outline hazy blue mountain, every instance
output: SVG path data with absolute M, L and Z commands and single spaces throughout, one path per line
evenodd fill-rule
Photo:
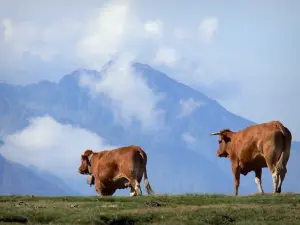
M 145 134 L 141 132 L 139 121 L 134 121 L 130 132 L 121 126 L 114 122 L 112 109 L 103 103 L 107 101 L 106 96 L 100 95 L 96 98 L 90 98 L 87 89 L 80 87 L 78 80 L 82 72 L 91 76 L 101 76 L 101 72 L 79 69 L 65 76 L 57 83 L 43 81 L 36 84 L 24 86 L 14 86 L 2 83 L 0 87 L 0 123 L 6 135 L 25 127 L 28 123 L 27 119 L 32 116 L 49 115 L 61 123 L 74 124 L 94 132 L 106 139 L 112 145 L 140 145 L 148 154 L 148 172 L 153 188 L 159 193 L 209 192 L 232 193 L 233 189 L 233 180 L 229 160 L 216 158 L 215 153 L 218 147 L 217 138 L 209 136 L 211 132 L 226 128 L 238 130 L 254 123 L 231 113 L 214 100 L 195 90 L 170 78 L 166 75 L 144 64 L 134 63 L 134 67 L 145 79 L 148 85 L 157 93 L 163 94 L 164 98 L 159 104 L 159 108 L 165 111 L 165 124 L 170 128 L 154 134 Z M 288 190 L 292 191 L 299 190 L 300 186 L 295 180 L 298 154 L 296 150 L 298 145 L 296 142 L 293 146 L 294 152 L 291 156 L 291 161 L 284 191 Z M 253 173 L 242 178 L 240 193 L 257 192 Z M 94 189 L 86 186 L 84 178 L 67 182 L 67 184 L 83 194 L 95 194 Z M 182 108 L 181 100 L 201 103 L 189 115 L 180 116 Z M 272 183 L 270 172 L 264 169 L 263 180 L 266 191 L 271 191 Z M 189 144 L 183 139 L 184 134 L 192 136 L 192 140 Z M 127 194 L 128 191 L 121 191 Z
M 52 184 L 54 184 L 62 190 L 63 190 L 64 194 L 71 195 L 80 195 L 80 192 L 74 190 L 74 188 L 66 184 L 66 182 L 57 176 L 49 172 L 45 171 L 43 171 L 34 166 L 29 166 L 28 168 L 36 175 L 39 177 L 40 177 Z M 63 193 L 59 194 L 62 195 L 62 194 Z
M 4 157 L 0 155 L 0 194 L 3 195 L 12 194 L 21 195 L 25 194 L 30 195 L 45 195 L 54 196 L 63 195 L 61 196 L 68 195 L 74 195 L 79 194 L 68 187 L 64 187 L 60 185 L 61 181 L 56 179 L 55 182 L 43 178 L 39 176 L 26 167 L 17 163 L 7 161 Z M 46 176 L 50 177 L 49 175 Z

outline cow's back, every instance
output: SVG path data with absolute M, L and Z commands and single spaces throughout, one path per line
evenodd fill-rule
M 107 152 L 106 159 L 108 159 L 108 158 L 118 164 L 124 162 L 129 163 L 130 165 L 138 159 L 143 159 L 145 154 L 145 152 L 138 146 L 133 145 L 129 146 L 121 147 Z
M 257 144 L 260 148 L 263 142 L 269 141 L 273 137 L 277 135 L 283 135 L 283 130 L 286 129 L 279 121 L 273 121 L 269 122 L 252 125 L 240 131 L 236 132 L 236 140 L 239 144 L 250 145 Z
M 278 121 L 273 121 L 264 123 L 252 125 L 240 131 L 235 133 L 235 152 L 242 164 L 250 161 L 256 158 L 256 162 L 263 166 L 267 166 L 266 165 L 263 159 L 266 155 L 273 154 L 273 150 L 275 155 L 274 158 L 278 158 L 277 157 L 283 149 L 285 144 L 286 140 L 283 134 L 284 129 L 287 129 Z

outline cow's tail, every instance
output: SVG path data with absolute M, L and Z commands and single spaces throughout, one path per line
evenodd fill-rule
M 145 152 L 139 147 L 139 152 L 142 157 L 144 161 L 143 166 L 144 164 L 144 182 L 145 188 L 148 194 L 150 195 L 154 195 L 155 193 L 152 188 L 149 181 L 147 174 L 147 156 Z
M 276 170 L 278 171 L 282 171 L 283 169 L 286 173 L 286 165 L 289 159 L 291 146 L 292 139 L 292 135 L 288 128 L 284 127 L 279 121 L 279 125 L 275 125 L 279 128 L 283 135 L 283 148 L 282 150 L 279 158 L 276 165 Z

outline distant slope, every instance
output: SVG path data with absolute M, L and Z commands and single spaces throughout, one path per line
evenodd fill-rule
M 79 191 L 75 191 L 74 188 L 72 188 L 63 180 L 57 176 L 49 172 L 40 170 L 34 166 L 30 166 L 29 168 L 33 173 L 39 177 L 40 177 L 52 184 L 55 184 L 55 186 L 60 188 L 61 189 L 68 195 L 80 195 L 80 193 Z
M 149 87 L 156 93 L 162 93 L 165 98 L 159 103 L 158 108 L 165 111 L 165 122 L 168 128 L 155 134 L 145 134 L 141 132 L 139 121 L 135 121 L 128 131 L 114 121 L 112 108 L 102 103 L 108 100 L 106 95 L 100 95 L 96 98 L 91 98 L 85 88 L 80 87 L 78 81 L 82 72 L 91 76 L 101 76 L 101 72 L 86 70 L 77 70 L 65 76 L 57 83 L 45 81 L 23 87 L 4 84 L 0 84 L 0 109 L 2 105 L 0 121 L 6 134 L 10 134 L 27 126 L 29 117 L 49 115 L 61 123 L 74 124 L 94 132 L 105 139 L 112 145 L 129 145 L 133 144 L 140 145 L 148 153 L 148 174 L 153 187 L 158 193 L 183 193 L 187 192 L 232 193 L 233 189 L 233 180 L 228 159 L 218 159 L 215 155 L 218 145 L 216 137 L 208 136 L 211 132 L 226 128 L 234 130 L 242 129 L 254 123 L 253 122 L 231 113 L 214 100 L 195 90 L 170 78 L 166 75 L 144 64 L 135 63 L 133 66 L 146 81 Z M 246 177 L 242 177 L 240 194 L 258 191 L 257 190 L 253 175 L 250 174 Z M 81 181 L 71 180 L 65 183 L 84 194 L 95 193 L 94 189 L 87 186 L 83 177 Z M 188 115 L 181 116 L 183 101 L 191 101 L 199 103 L 199 106 L 190 111 Z M 267 191 L 271 191 L 272 185 L 271 176 L 267 170 L 263 175 L 263 179 L 267 181 Z M 286 180 L 295 178 L 297 172 L 291 169 Z M 290 189 L 294 190 L 300 190 L 300 184 L 294 182 Z
M 21 195 L 26 194 L 48 196 L 53 196 L 74 195 L 79 194 L 71 189 L 66 190 L 66 189 L 61 187 L 54 182 L 50 182 L 37 175 L 27 168 L 19 164 L 8 161 L 2 156 L 0 154 L 0 194 L 3 195 L 12 194 Z M 60 180 L 55 180 L 58 182 Z

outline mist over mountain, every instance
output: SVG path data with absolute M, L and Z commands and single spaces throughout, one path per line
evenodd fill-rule
M 35 195 L 62 196 L 67 195 L 77 195 L 80 193 L 73 190 L 69 187 L 62 183 L 61 179 L 49 179 L 52 177 L 47 174 L 37 174 L 26 167 L 17 163 L 12 162 L 8 161 L 0 155 L 0 194 L 2 195 L 13 194 L 18 195 L 22 194 Z
M 229 159 L 218 159 L 215 154 L 218 146 L 217 139 L 209 135 L 211 132 L 226 128 L 238 130 L 255 123 L 230 112 L 214 100 L 209 98 L 200 92 L 172 79 L 165 74 L 144 64 L 134 63 L 132 66 L 140 79 L 144 80 L 147 85 L 158 98 L 155 110 L 159 121 L 152 131 L 145 131 L 142 123 L 134 112 L 138 110 L 146 114 L 144 118 L 154 119 L 151 115 L 146 113 L 148 108 L 141 109 L 141 105 L 131 105 L 125 109 L 123 104 L 117 106 L 129 111 L 132 116 L 128 119 L 114 110 L 115 106 L 107 93 L 106 86 L 101 86 L 103 91 L 97 92 L 99 86 L 95 85 L 96 94 L 84 85 L 82 81 L 83 76 L 95 82 L 104 79 L 105 70 L 109 68 L 111 63 L 101 71 L 78 69 L 65 76 L 57 83 L 46 81 L 24 86 L 15 86 L 0 82 L 0 131 L 3 139 L 25 129 L 30 125 L 30 119 L 48 116 L 63 126 L 81 128 L 93 133 L 104 139 L 110 146 L 140 145 L 148 155 L 148 175 L 152 186 L 157 193 L 184 193 L 188 192 L 225 193 L 231 194 L 233 190 L 233 181 Z M 32 179 L 38 175 L 42 176 L 44 184 L 40 187 L 28 186 L 24 183 L 14 180 L 19 186 L 19 191 L 25 193 L 41 190 L 40 194 L 70 194 L 95 195 L 94 188 L 88 187 L 85 183 L 85 177 L 78 174 L 71 177 L 65 177 L 58 172 L 40 172 L 36 165 L 32 165 L 28 171 L 18 164 L 9 164 L 16 173 L 5 175 L 7 179 L 16 179 L 17 172 L 22 177 L 24 173 Z M 299 191 L 300 183 L 295 180 L 296 172 L 299 168 L 297 161 L 299 154 L 296 149 L 300 149 L 300 144 L 294 141 L 288 169 L 288 173 L 282 191 Z M 240 194 L 258 192 L 254 181 L 254 174 L 250 173 L 245 177 L 241 176 Z M 272 181 L 270 171 L 263 169 L 263 184 L 266 192 L 270 192 L 272 188 Z M 70 149 L 66 147 L 61 154 L 70 154 L 70 161 L 76 158 L 79 164 L 80 155 L 74 153 L 75 149 Z M 0 189 L 7 193 L 6 185 L 2 182 Z M 123 190 L 117 192 L 128 195 L 129 190 Z M 64 184 L 54 186 L 50 185 L 61 183 L 64 179 Z M 86 149 L 76 149 L 77 152 L 82 152 Z M 99 152 L 104 149 L 92 149 Z M 78 168 L 74 166 L 74 174 Z M 54 152 L 49 158 L 54 157 Z M 147 127 L 152 125 L 146 123 Z M 59 157 L 55 152 L 55 157 Z M 2 161 L 6 162 L 3 157 Z

